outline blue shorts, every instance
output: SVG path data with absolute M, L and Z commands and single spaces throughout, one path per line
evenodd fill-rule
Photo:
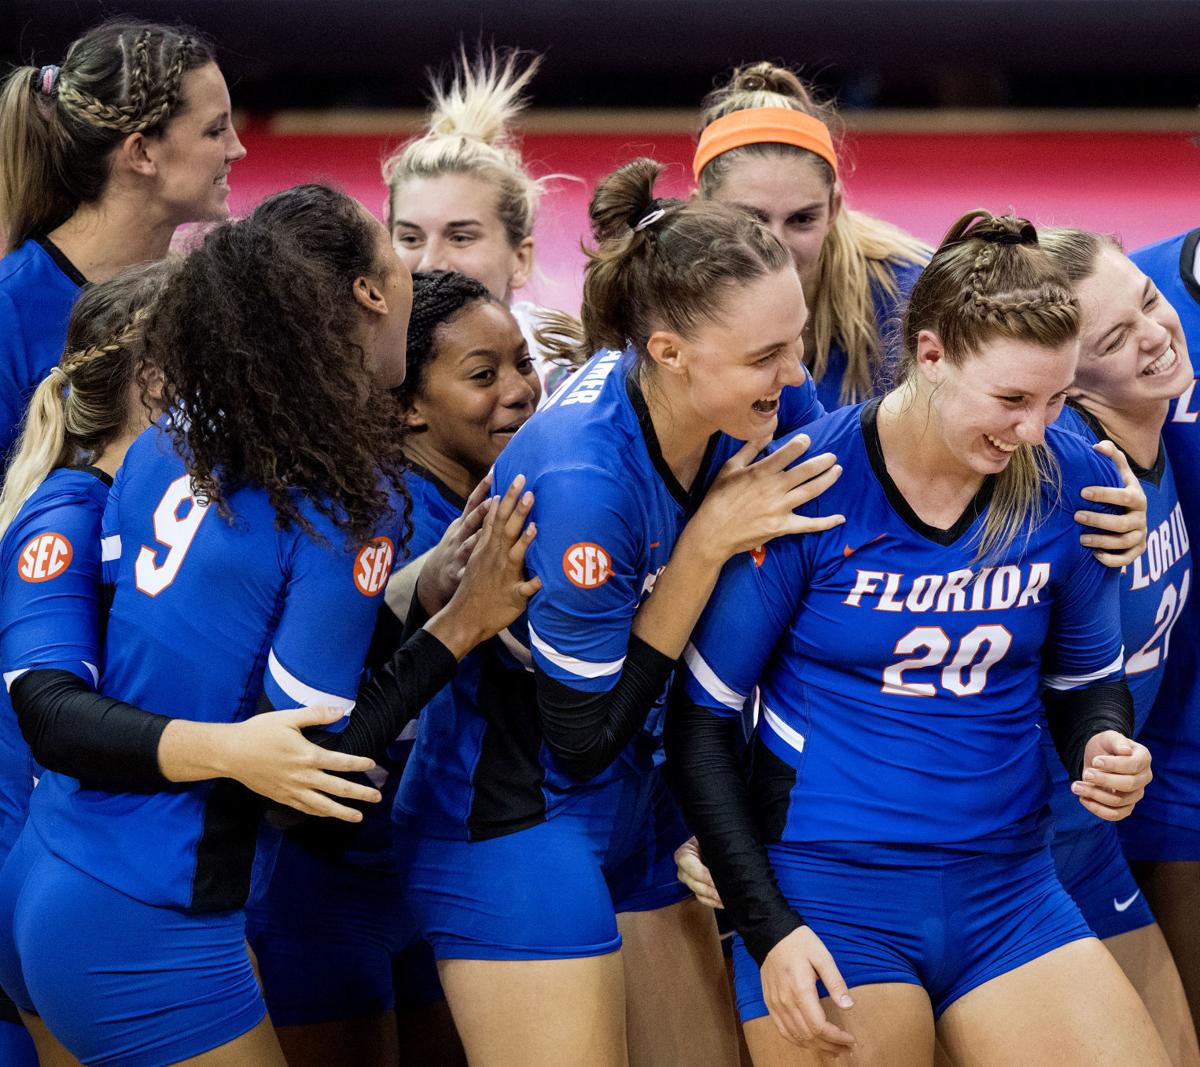
M 27 824 L 0 877 L 0 907 L 12 905 L 11 937 L 15 953 L 0 951 L 0 980 L 20 1007 L 33 1008 L 70 1052 L 87 1064 L 127 1067 L 162 1067 L 219 1047 L 249 1031 L 265 1017 L 266 1009 L 247 954 L 242 912 L 196 915 L 148 905 L 112 889 L 50 853 L 32 826 Z
M 526 960 L 588 957 L 615 952 L 621 945 L 615 917 L 620 912 L 654 910 L 686 900 L 691 894 L 675 877 L 674 851 L 690 835 L 658 769 L 646 775 L 632 774 L 594 788 L 581 789 L 545 822 L 501 837 L 476 842 L 424 836 L 409 822 L 398 825 L 398 862 L 404 878 L 406 895 L 419 929 L 438 959 Z
M 369 1017 L 391 1010 L 395 1004 L 394 971 L 406 949 L 418 939 L 404 904 L 399 878 L 394 870 L 356 865 L 320 856 L 286 837 L 280 846 L 270 885 L 262 899 L 246 909 L 247 936 L 257 958 L 268 1008 L 274 1025 L 289 1026 Z M 423 976 L 425 987 L 437 984 L 436 969 L 430 961 Z
M 1093 936 L 1056 875 L 1048 847 L 1013 853 L 969 853 L 929 847 L 826 843 L 767 847 L 782 892 L 826 945 L 849 988 L 876 983 L 905 983 L 925 987 L 937 1018 L 957 999 L 984 983 L 1068 943 Z M 734 948 L 736 998 L 743 1021 L 767 1015 L 758 967 L 738 936 Z

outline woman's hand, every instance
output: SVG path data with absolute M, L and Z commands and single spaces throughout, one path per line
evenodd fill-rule
M 351 823 L 362 821 L 362 812 L 334 801 L 335 796 L 370 803 L 378 803 L 382 796 L 376 789 L 339 777 L 336 773 L 368 772 L 376 766 L 373 760 L 327 750 L 307 740 L 301 732 L 304 728 L 331 725 L 345 716 L 343 708 L 311 707 L 261 713 L 238 723 L 198 724 L 211 729 L 220 741 L 218 768 L 222 776 L 236 780 L 254 792 L 309 815 L 333 817 Z
M 533 504 L 533 493 L 520 494 L 526 479 L 518 474 L 502 499 L 489 499 L 482 527 L 470 540 L 472 551 L 457 589 L 447 606 L 425 625 L 459 659 L 477 644 L 503 630 L 522 614 L 529 600 L 541 586 L 540 579 L 525 579 L 524 567 L 525 552 L 537 533 L 535 523 L 525 524 Z
M 693 837 L 687 841 L 676 850 L 674 857 L 677 867 L 677 879 L 691 891 L 700 902 L 711 908 L 719 909 L 724 907 L 709 870 L 703 862 L 697 839 Z
M 1094 735 L 1088 742 L 1084 752 L 1082 781 L 1072 783 L 1072 790 L 1086 810 L 1106 821 L 1118 821 L 1127 817 L 1144 794 L 1146 786 L 1152 780 L 1151 757 L 1148 748 L 1110 729 Z
M 1124 453 L 1109 440 L 1095 444 L 1094 449 L 1114 461 L 1125 485 L 1119 489 L 1108 486 L 1087 487 L 1081 493 L 1086 500 L 1115 506 L 1126 510 L 1116 514 L 1101 513 L 1082 510 L 1075 512 L 1074 519 L 1079 525 L 1104 532 L 1083 534 L 1080 539 L 1081 544 L 1091 549 L 1097 560 L 1108 567 L 1119 568 L 1131 563 L 1145 550 L 1147 534 L 1147 498 Z
M 809 447 L 810 440 L 805 434 L 798 434 L 772 454 L 756 461 L 755 457 L 768 442 L 749 442 L 724 464 L 708 492 L 701 507 L 688 525 L 689 530 L 700 524 L 713 552 L 719 553 L 722 562 L 739 552 L 751 551 L 780 535 L 828 530 L 845 522 L 843 515 L 811 518 L 794 514 L 795 509 L 817 497 L 837 481 L 842 471 L 833 454 L 826 453 L 792 466 Z
M 818 979 L 824 984 L 829 996 L 843 1009 L 853 1008 L 853 1001 L 831 955 L 810 927 L 802 926 L 777 943 L 767 956 L 760 970 L 764 999 L 771 1018 L 784 1038 L 802 1047 L 812 1048 L 835 1056 L 844 1053 L 856 1044 L 853 1036 L 829 1022 L 820 1003 L 816 987 Z
M 466 502 L 462 513 L 446 530 L 438 544 L 426 554 L 417 586 L 417 593 L 422 606 L 429 615 L 435 614 L 448 604 L 457 589 L 474 544 L 473 539 L 482 527 L 487 511 L 493 475 L 489 472 L 477 485 Z

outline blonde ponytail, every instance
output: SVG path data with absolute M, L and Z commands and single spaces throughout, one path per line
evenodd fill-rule
M 143 326 L 155 301 L 177 266 L 172 260 L 130 268 L 106 282 L 87 288 L 73 309 L 68 328 L 66 353 L 34 391 L 0 494 L 0 536 L 9 527 L 27 500 L 55 469 L 93 460 L 104 447 L 124 433 L 131 424 L 130 393 L 144 366 Z

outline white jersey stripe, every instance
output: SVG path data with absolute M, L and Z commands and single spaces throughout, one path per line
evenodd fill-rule
M 1116 659 L 1104 668 L 1089 674 L 1079 675 L 1051 675 L 1043 676 L 1043 684 L 1049 688 L 1062 691 L 1081 687 L 1104 678 L 1121 670 L 1124 665 L 1124 649 L 1122 648 Z
M 698 683 L 715 699 L 724 706 L 735 711 L 741 711 L 747 698 L 724 683 L 703 658 L 697 648 L 690 641 L 684 652 L 684 659 L 691 673 Z
M 38 669 L 36 668 L 24 668 L 12 671 L 4 672 L 3 676 L 6 689 L 10 690 L 13 683 L 24 674 L 33 669 Z M 99 676 L 98 667 L 86 661 L 80 661 L 85 666 L 91 675 L 94 687 L 98 685 Z
M 619 673 L 623 666 L 625 657 L 606 662 L 594 662 L 586 661 L 558 652 L 538 636 L 530 624 L 528 630 L 532 647 L 554 664 L 564 670 L 579 677 L 588 678 L 604 677 Z
M 122 544 L 120 534 L 115 534 L 101 538 L 102 562 L 110 562 L 121 558 L 122 550 Z
M 3 673 L 6 690 L 10 690 L 13 683 L 24 674 L 28 672 L 29 668 L 25 668 L 12 671 L 8 671 Z
M 272 648 L 269 655 L 268 668 L 270 675 L 287 696 L 296 702 L 296 707 L 317 706 L 325 706 L 351 710 L 355 704 L 354 700 L 321 691 L 302 682 L 283 667 Z
M 798 752 L 803 752 L 805 744 L 805 737 L 789 725 L 763 703 L 761 707 L 762 718 L 775 734 L 787 744 Z

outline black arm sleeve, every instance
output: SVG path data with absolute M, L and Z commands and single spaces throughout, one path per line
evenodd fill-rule
M 453 676 L 457 668 L 456 658 L 440 641 L 426 630 L 420 629 L 397 650 L 388 663 L 359 689 L 354 710 L 344 730 L 334 733 L 319 727 L 308 728 L 304 734 L 313 742 L 329 750 L 377 759 L 403 729 Z
M 675 662 L 632 634 L 621 674 L 612 690 L 600 694 L 580 692 L 540 672 L 535 672 L 538 706 L 545 740 L 555 757 L 570 774 L 581 781 L 589 781 L 603 771 L 619 756 L 640 728 L 670 677 Z
M 162 774 L 158 762 L 158 744 L 169 718 L 96 693 L 79 677 L 68 671 L 53 669 L 33 669 L 20 676 L 11 687 L 10 696 L 23 735 L 37 761 L 46 768 L 80 779 L 90 786 L 121 791 L 159 791 L 174 787 Z
M 1051 736 L 1061 761 L 1074 781 L 1080 779 L 1083 771 L 1084 751 L 1089 740 L 1098 733 L 1112 729 L 1127 737 L 1132 737 L 1134 724 L 1133 701 L 1127 683 L 1123 679 L 1116 682 L 1106 682 L 1080 689 L 1061 691 L 1045 688 L 1043 694 Z
M 738 718 L 717 715 L 691 702 L 678 685 L 674 687 L 669 701 L 664 733 L 669 781 L 699 842 L 701 851 L 729 915 L 755 961 L 761 965 L 772 948 L 794 930 L 806 924 L 780 891 L 762 842 L 737 754 Z

